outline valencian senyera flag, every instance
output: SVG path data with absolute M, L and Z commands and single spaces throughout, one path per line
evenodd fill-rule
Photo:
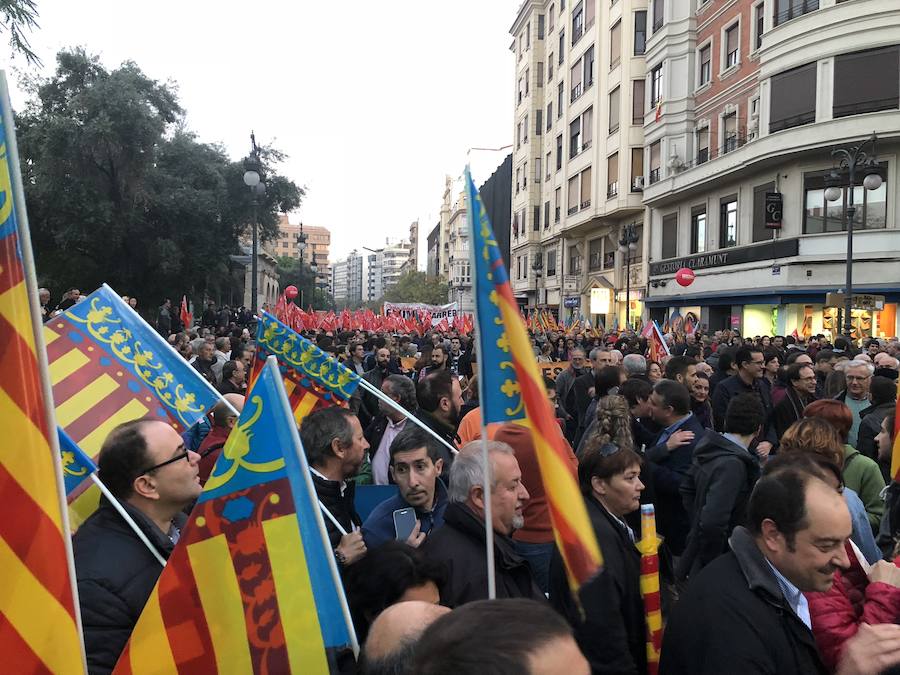
M 169 422 L 180 433 L 194 424 L 219 400 L 220 394 L 117 294 L 106 284 L 88 297 L 46 323 L 44 329 L 57 423 L 88 457 L 96 458 L 104 440 L 113 428 L 124 422 L 145 417 L 154 417 Z M 99 499 L 99 491 L 87 480 L 68 495 L 73 526 L 77 526 L 95 510 Z
M 894 481 L 900 482 L 900 380 L 898 380 L 897 403 L 895 411 L 895 418 L 893 431 L 894 439 L 892 448 L 891 475 Z
M 358 650 L 345 599 L 297 429 L 275 358 L 269 358 L 248 394 L 242 414 L 232 432 L 114 671 L 116 675 L 137 675 L 183 673 L 297 674 L 312 675 L 337 672 L 337 659 L 354 658 L 348 650 Z
M 43 385 L 43 346 L 40 340 L 36 287 L 24 206 L 20 201 L 21 189 L 5 75 L 0 72 L 0 106 L 3 118 L 0 128 L 0 373 L 0 421 L 5 439 L 0 445 L 0 504 L 4 513 L 0 520 L 0 639 L 1 671 L 11 673 L 85 673 L 85 665 L 77 619 L 77 601 L 73 585 L 70 542 L 62 488 L 62 475 L 51 412 L 50 393 Z
M 531 429 L 557 545 L 565 563 L 569 582 L 575 596 L 578 588 L 602 568 L 602 556 L 576 480 L 571 471 L 566 449 L 512 291 L 501 255 L 482 201 L 467 167 L 465 174 L 468 194 L 469 219 L 472 229 L 472 264 L 478 326 L 479 364 L 491 364 L 480 369 L 479 381 L 481 406 L 484 424 L 524 420 Z
M 359 376 L 313 343 L 303 337 L 270 314 L 262 312 L 257 329 L 257 351 L 250 382 L 252 383 L 264 365 L 268 356 L 275 356 L 283 376 L 291 407 L 298 422 L 315 409 L 335 405 L 346 405 L 359 385 Z
M 97 468 L 93 461 L 79 447 L 63 429 L 57 427 L 58 437 L 63 470 L 65 491 L 67 495 L 75 491 Z

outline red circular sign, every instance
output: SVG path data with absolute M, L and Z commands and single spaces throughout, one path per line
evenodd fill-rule
M 680 286 L 686 287 L 691 285 L 695 278 L 695 274 L 693 270 L 685 267 L 678 270 L 675 275 L 675 279 Z
M 297 297 L 298 293 L 297 287 L 293 285 L 289 285 L 284 289 L 284 293 L 285 297 L 289 299 L 293 299 Z

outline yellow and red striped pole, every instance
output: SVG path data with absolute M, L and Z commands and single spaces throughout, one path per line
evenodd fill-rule
M 641 539 L 637 546 L 641 553 L 640 576 L 640 590 L 644 604 L 647 633 L 646 644 L 648 675 L 654 675 L 658 672 L 662 634 L 662 624 L 658 550 L 660 541 L 657 535 L 655 519 L 655 509 L 653 504 L 643 504 L 641 508 Z

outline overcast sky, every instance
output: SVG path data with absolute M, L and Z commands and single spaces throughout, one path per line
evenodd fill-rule
M 385 3 L 352 0 L 342 3 L 300 1 L 263 2 L 135 0 L 38 0 L 40 28 L 29 37 L 48 74 L 55 68 L 55 55 L 60 48 L 79 45 L 98 55 L 108 69 L 130 58 L 154 79 L 176 81 L 189 126 L 203 141 L 223 143 L 234 159 L 247 154 L 251 128 L 260 142 L 273 143 L 290 157 L 279 171 L 308 189 L 307 199 L 290 220 L 328 227 L 332 233 L 332 260 L 358 246 L 382 246 L 386 237 L 406 238 L 411 221 L 420 220 L 420 250 L 439 213 L 445 175 L 461 176 L 468 147 L 500 147 L 512 143 L 514 76 L 509 32 L 521 0 L 455 0 L 451 2 L 396 0 Z M 484 182 L 506 153 L 472 153 L 471 160 L 475 183 Z M 21 107 L 23 96 L 14 94 L 13 106 Z M 24 68 L 24 60 L 16 57 L 12 65 Z M 10 51 L 4 45 L 0 51 L 6 62 Z

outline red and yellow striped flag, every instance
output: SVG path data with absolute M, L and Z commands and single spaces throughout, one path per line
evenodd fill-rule
M 17 181 L 17 195 L 21 195 L 14 138 L 5 77 L 0 72 L 0 105 L 3 109 L 0 136 L 0 334 L 0 423 L 7 440 L 0 444 L 0 501 L 4 514 L 0 521 L 0 570 L 4 571 L 0 588 L 0 653 L 3 659 L 3 673 L 84 673 L 85 664 L 78 626 L 76 597 L 73 585 L 70 538 L 65 514 L 60 457 L 41 371 L 46 372 L 37 316 L 31 316 L 36 306 L 36 287 L 23 203 L 13 193 L 12 176 Z
M 898 380 L 897 402 L 894 419 L 893 438 L 891 469 L 891 475 L 894 481 L 900 482 L 900 455 L 900 380 Z
M 467 169 L 466 174 L 470 220 L 473 232 L 473 264 L 478 322 L 479 364 L 492 364 L 491 368 L 481 368 L 479 379 L 481 408 L 485 424 L 526 420 L 531 430 L 557 545 L 565 563 L 569 584 L 576 599 L 578 588 L 602 568 L 602 556 L 576 479 L 572 473 L 566 449 L 543 383 L 543 379 L 529 342 L 484 205 Z

